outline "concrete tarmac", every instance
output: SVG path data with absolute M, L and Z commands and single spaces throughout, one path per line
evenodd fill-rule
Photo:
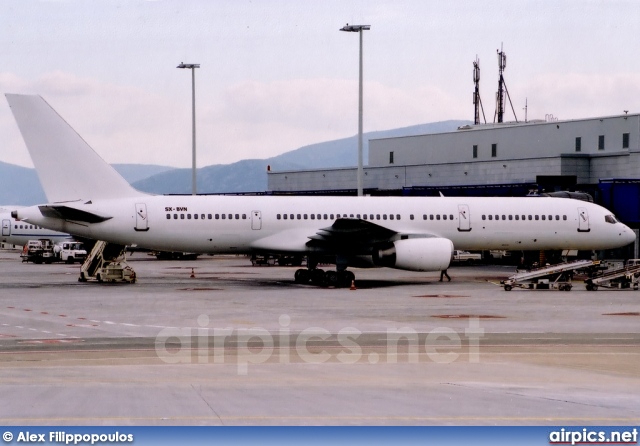
M 4 404 L 0 408 L 0 424 L 11 425 L 479 425 L 548 424 L 559 425 L 638 425 L 640 419 L 640 291 L 626 290 L 587 291 L 578 281 L 571 292 L 514 290 L 508 293 L 494 283 L 514 273 L 511 266 L 450 267 L 451 282 L 438 282 L 439 273 L 415 273 L 387 269 L 355 270 L 357 290 L 321 288 L 293 283 L 294 267 L 252 267 L 247 257 L 202 257 L 194 261 L 160 261 L 138 252 L 129 261 L 139 277 L 137 284 L 78 283 L 79 265 L 38 265 L 21 263 L 17 251 L 0 251 L 0 389 Z

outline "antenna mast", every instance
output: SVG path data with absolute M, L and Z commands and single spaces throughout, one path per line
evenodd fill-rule
M 497 100 L 496 113 L 494 116 L 494 122 L 497 115 L 497 122 L 502 124 L 504 117 L 504 106 L 505 92 L 511 106 L 516 122 L 518 121 L 504 78 L 503 73 L 506 67 L 506 55 L 502 49 L 502 44 L 501 49 L 497 51 L 498 55 L 499 67 L 499 80 L 497 96 Z
M 474 124 L 476 125 L 480 124 L 480 111 L 481 109 L 485 125 L 486 123 L 486 119 L 480 96 L 479 89 L 480 73 L 479 60 L 476 55 L 476 59 L 473 63 L 474 69 L 473 76 L 473 80 L 475 85 L 475 89 L 473 98 L 474 108 Z

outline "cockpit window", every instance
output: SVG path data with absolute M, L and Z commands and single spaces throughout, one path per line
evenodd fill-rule
M 612 224 L 619 223 L 614 215 L 606 215 L 605 217 L 605 221 Z

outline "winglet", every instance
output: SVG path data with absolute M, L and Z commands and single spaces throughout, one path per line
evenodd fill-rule
M 31 157 L 48 200 L 52 202 L 108 198 L 145 195 L 135 189 L 94 151 L 70 125 L 39 95 L 5 94 Z

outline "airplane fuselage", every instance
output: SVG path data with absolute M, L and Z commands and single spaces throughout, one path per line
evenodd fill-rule
M 340 219 L 364 220 L 396 232 L 397 238 L 424 235 L 450 239 L 456 249 L 477 250 L 607 249 L 626 245 L 635 239 L 633 232 L 614 218 L 608 210 L 592 203 L 559 198 L 537 197 L 515 198 L 445 197 L 359 197 L 221 196 L 149 196 L 124 199 L 93 200 L 91 204 L 69 203 L 75 208 L 113 218 L 97 223 L 78 222 L 45 217 L 35 207 L 19 210 L 20 218 L 28 222 L 75 235 L 122 244 L 134 244 L 143 248 L 204 253 L 248 253 L 261 251 L 309 253 L 317 250 L 309 245 L 310 237 Z

